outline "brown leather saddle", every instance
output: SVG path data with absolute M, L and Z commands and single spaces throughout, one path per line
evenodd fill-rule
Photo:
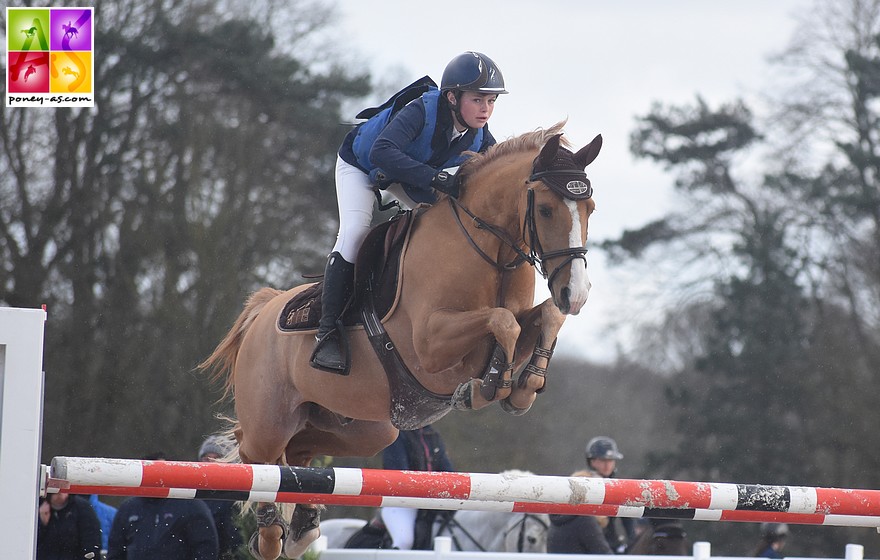
M 410 210 L 397 215 L 393 218 L 374 227 L 367 236 L 358 254 L 355 272 L 355 286 L 354 295 L 347 305 L 343 314 L 343 323 L 348 326 L 363 324 L 360 311 L 366 291 L 370 290 L 377 312 L 383 317 L 389 313 L 396 301 L 399 271 L 404 244 L 415 218 Z M 321 297 L 323 289 L 323 282 L 317 282 L 293 297 L 285 306 L 279 317 L 279 328 L 286 332 L 316 329 L 321 316 Z

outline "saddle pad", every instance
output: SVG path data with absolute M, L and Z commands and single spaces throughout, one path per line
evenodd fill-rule
M 279 327 L 284 331 L 308 329 L 316 328 L 321 316 L 321 305 L 322 283 L 316 283 L 294 296 L 285 306 L 281 313 L 279 320 Z

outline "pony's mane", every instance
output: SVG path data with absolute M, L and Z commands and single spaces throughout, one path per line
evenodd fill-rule
M 546 129 L 539 128 L 533 131 L 516 136 L 496 144 L 483 153 L 468 152 L 469 158 L 462 164 L 458 174 L 459 180 L 463 181 L 481 169 L 504 157 L 514 154 L 538 150 L 542 148 L 549 138 L 557 134 L 561 133 L 566 123 L 565 119 Z M 563 136 L 561 145 L 570 147 L 568 141 Z

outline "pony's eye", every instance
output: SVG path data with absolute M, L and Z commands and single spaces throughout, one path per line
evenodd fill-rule
M 540 207 L 539 205 L 538 211 L 541 217 L 547 218 L 551 218 L 553 213 L 551 208 L 550 207 L 545 205 L 541 205 Z

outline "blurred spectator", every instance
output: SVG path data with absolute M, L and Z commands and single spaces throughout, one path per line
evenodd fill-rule
M 440 471 L 453 471 L 454 467 L 446 452 L 445 445 L 440 435 L 430 424 L 418 429 L 400 432 L 398 439 L 383 451 L 383 469 L 392 470 Z M 437 510 L 420 510 L 398 507 L 382 507 L 381 518 L 391 537 L 393 548 L 422 550 L 432 548 L 432 537 L 433 523 L 437 514 Z
M 99 559 L 101 547 L 101 532 L 99 520 L 91 505 L 83 498 L 64 493 L 49 494 L 47 498 L 40 498 L 36 560 L 68 560 Z
M 627 554 L 636 555 L 662 555 L 685 556 L 689 555 L 689 545 L 686 534 L 681 521 L 673 519 L 652 519 L 647 521 L 644 531 L 634 541 L 627 550 Z
M 602 518 L 591 516 L 550 514 L 550 526 L 548 530 L 547 553 L 566 554 L 612 554 L 612 550 L 607 542 L 599 519 L 604 519 L 606 524 L 608 517 Z M 580 476 L 591 477 L 596 475 L 585 470 L 574 472 L 571 476 L 575 477 Z
M 590 476 L 605 478 L 614 478 L 617 470 L 617 462 L 623 459 L 623 455 L 619 450 L 615 440 L 606 436 L 598 436 L 591 439 L 587 444 L 585 452 L 586 464 Z M 597 517 L 609 546 L 615 554 L 623 554 L 629 545 L 635 538 L 635 523 L 633 519 L 612 517 Z
M 219 555 L 220 560 L 234 559 L 236 551 L 243 543 L 243 539 L 234 520 L 236 502 L 227 500 L 204 500 L 213 517 L 218 535 Z M 198 461 L 207 462 L 222 460 L 232 451 L 232 443 L 222 436 L 212 435 L 205 439 L 198 452 Z
M 782 551 L 785 545 L 788 534 L 788 525 L 784 523 L 773 523 L 765 522 L 760 525 L 761 538 L 752 556 L 776 559 L 784 558 Z
M 208 507 L 202 500 L 134 497 L 125 500 L 117 511 L 110 534 L 107 560 L 218 560 L 218 537 L 213 518 Z M 165 454 L 157 453 L 143 458 L 147 460 L 165 460 Z

